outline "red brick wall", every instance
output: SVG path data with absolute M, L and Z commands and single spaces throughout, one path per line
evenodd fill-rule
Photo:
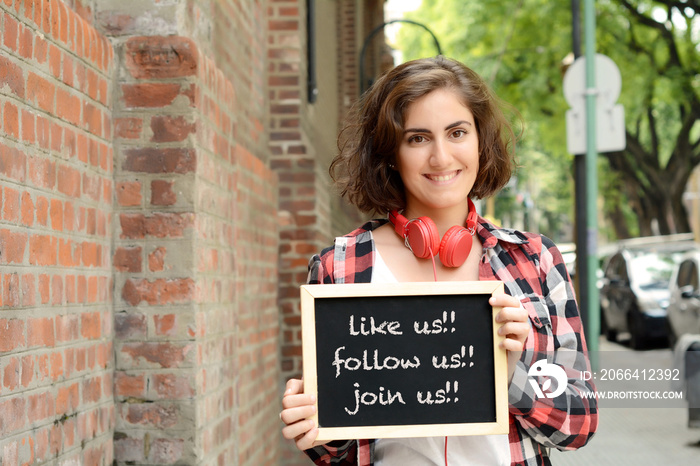
M 260 1 L 216 0 L 209 2 L 211 23 L 210 55 L 222 73 L 233 85 L 239 117 L 236 122 L 238 143 L 247 148 L 250 152 L 269 166 L 269 151 L 267 147 L 268 128 L 267 123 L 267 109 L 268 97 L 266 85 L 266 74 L 267 30 L 265 20 L 268 14 L 267 9 L 272 0 Z
M 283 378 L 299 377 L 302 371 L 299 298 L 299 285 L 305 283 L 309 257 L 332 243 L 333 236 L 346 233 L 357 227 L 361 219 L 357 211 L 339 202 L 329 181 L 328 166 L 338 148 L 321 145 L 312 125 L 315 109 L 307 101 L 305 75 L 306 59 L 306 35 L 304 1 L 275 1 L 269 9 L 269 56 L 270 134 L 271 165 L 280 176 L 279 204 L 280 224 L 280 310 L 282 317 L 281 365 Z M 339 112 L 335 121 L 324 129 L 336 135 L 350 107 L 358 97 L 357 55 L 368 26 L 361 18 L 369 15 L 382 24 L 381 1 L 356 2 L 352 0 L 336 1 L 337 37 L 316 39 L 337 41 L 337 74 L 332 74 L 322 68 L 318 79 L 338 79 L 338 96 L 321 95 L 322 99 L 337 99 Z
M 270 139 L 271 167 L 279 174 L 279 208 L 281 233 L 280 240 L 280 279 L 279 298 L 282 316 L 284 338 L 281 349 L 282 353 L 281 363 L 284 376 L 299 376 L 301 368 L 300 318 L 298 308 L 298 285 L 305 282 L 308 259 L 328 237 L 329 231 L 319 231 L 318 207 L 324 200 L 317 190 L 316 164 L 314 149 L 303 129 L 306 101 L 305 82 L 299 69 L 306 66 L 302 49 L 305 45 L 303 34 L 306 14 L 297 0 L 271 4 L 269 19 L 268 81 L 270 100 Z
M 279 175 L 279 214 L 280 234 L 279 257 L 279 300 L 281 323 L 280 359 L 282 375 L 279 382 L 281 386 L 289 377 L 299 377 L 302 371 L 299 296 L 299 285 L 306 281 L 308 258 L 328 243 L 330 235 L 327 211 L 329 198 L 324 191 L 328 188 L 323 174 L 319 172 L 323 164 L 317 159 L 318 142 L 313 136 L 310 119 L 306 85 L 306 2 L 295 0 L 271 2 L 268 11 L 268 86 L 270 99 L 269 146 L 272 167 Z M 278 433 L 278 437 L 282 443 L 282 464 L 309 464 L 307 459 Z M 331 123 L 329 130 L 335 132 L 337 127 Z
M 342 127 L 352 106 L 360 96 L 360 74 L 359 69 L 360 55 L 364 41 L 373 29 L 383 22 L 383 0 L 366 0 L 362 2 L 357 2 L 353 0 L 340 0 L 336 21 L 338 25 L 337 57 L 337 78 L 339 82 L 338 103 L 338 130 Z M 359 214 L 357 209 L 335 195 L 331 200 L 330 219 L 331 229 L 333 236 L 343 235 L 357 228 L 368 217 Z M 371 59 L 365 60 L 365 78 L 375 72 L 371 58 L 375 52 L 376 46 L 382 43 L 379 33 L 368 45 L 365 55 Z
M 203 431 L 203 451 L 205 460 L 213 455 L 222 464 L 257 465 L 275 463 L 277 450 L 259 439 L 274 438 L 278 431 L 278 362 L 277 259 L 278 232 L 276 223 L 277 195 L 277 176 L 245 146 L 240 121 L 241 107 L 233 86 L 211 60 L 202 61 L 197 96 L 200 101 L 197 134 L 198 158 L 196 203 L 197 217 L 196 251 L 198 303 L 197 319 L 202 323 L 204 335 L 198 342 L 198 379 L 202 396 L 199 422 Z
M 334 60 L 317 52 L 317 78 L 320 90 L 316 104 L 309 104 L 307 96 L 307 45 L 306 0 L 275 0 L 268 6 L 268 93 L 270 101 L 269 140 L 271 166 L 279 175 L 279 214 L 280 234 L 279 257 L 279 286 L 281 384 L 291 377 L 300 377 L 302 372 L 302 352 L 299 286 L 305 283 L 309 258 L 331 244 L 335 235 L 346 233 L 357 226 L 361 219 L 356 210 L 343 206 L 336 197 L 328 175 L 329 163 L 338 150 L 334 140 L 345 114 L 358 95 L 357 52 L 366 32 L 362 14 L 370 4 L 376 21 L 382 22 L 381 0 L 364 1 L 344 0 L 330 4 L 316 1 L 316 30 L 325 32 L 329 19 L 335 23 L 330 35 L 316 35 L 317 50 L 329 51 L 328 42 L 337 44 Z M 307 465 L 309 460 L 288 441 L 282 441 L 282 465 Z M 329 115 L 328 108 L 338 109 L 338 113 Z
M 334 151 L 337 109 L 353 100 L 353 52 L 337 57 L 323 56 L 318 70 L 319 88 L 324 91 L 314 105 L 306 100 L 306 0 L 164 2 L 155 0 L 134 3 L 105 0 L 5 0 L 0 3 L 0 455 L 2 466 L 52 461 L 73 464 L 225 464 L 254 465 L 304 461 L 299 453 L 280 450 L 279 398 L 283 379 L 300 373 L 298 285 L 304 282 L 308 257 L 330 243 L 340 224 L 357 225 L 353 211 L 339 210 L 328 183 L 327 168 Z M 353 41 L 357 45 L 362 9 L 354 1 L 321 4 L 326 19 L 337 17 L 350 36 L 326 32 L 317 41 Z M 339 78 L 335 64 L 349 62 Z
M 112 236 L 112 105 L 110 76 L 113 70 L 113 54 L 109 41 L 62 1 L 5 1 L 0 4 L 0 256 L 1 295 L 0 306 L 0 456 L 3 466 L 36 463 L 57 459 L 75 464 L 102 465 L 112 464 L 112 434 L 115 416 L 112 401 L 113 368 L 112 347 L 112 261 L 110 252 Z

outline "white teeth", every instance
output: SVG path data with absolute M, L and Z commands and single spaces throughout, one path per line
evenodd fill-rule
M 431 180 L 440 182 L 447 181 L 453 178 L 457 175 L 457 172 L 454 172 L 448 175 L 442 175 L 438 176 L 434 175 L 425 175 Z

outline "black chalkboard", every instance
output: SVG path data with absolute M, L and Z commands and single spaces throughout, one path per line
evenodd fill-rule
M 432 282 L 426 283 L 327 285 L 302 285 L 302 319 L 305 391 L 317 394 L 317 421 L 320 428 L 319 440 L 350 438 L 369 438 L 507 433 L 507 400 L 505 351 L 498 348 L 494 316 L 497 311 L 487 303 L 490 296 L 503 290 L 502 282 Z

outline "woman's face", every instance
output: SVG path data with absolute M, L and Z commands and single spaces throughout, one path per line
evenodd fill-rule
M 437 210 L 455 208 L 463 208 L 466 215 L 468 196 L 474 184 L 479 168 L 479 140 L 473 115 L 470 109 L 463 105 L 457 93 L 448 89 L 437 89 L 410 104 L 407 110 L 403 137 L 398 150 L 396 167 L 404 184 L 407 204 L 405 215 L 412 217 L 420 215 L 428 215 Z

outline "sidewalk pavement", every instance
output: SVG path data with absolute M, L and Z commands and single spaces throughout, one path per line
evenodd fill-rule
M 596 434 L 586 446 L 576 451 L 571 452 L 551 451 L 550 456 L 554 466 L 627 466 L 656 466 L 660 465 L 677 466 L 700 466 L 700 429 L 688 429 L 688 408 L 603 408 L 599 414 L 599 426 Z M 650 362 L 666 364 L 668 368 L 672 368 L 672 351 L 666 348 L 635 352 L 634 356 L 640 367 L 649 366 Z M 608 342 L 602 337 L 599 344 L 599 351 L 632 351 L 626 346 Z

